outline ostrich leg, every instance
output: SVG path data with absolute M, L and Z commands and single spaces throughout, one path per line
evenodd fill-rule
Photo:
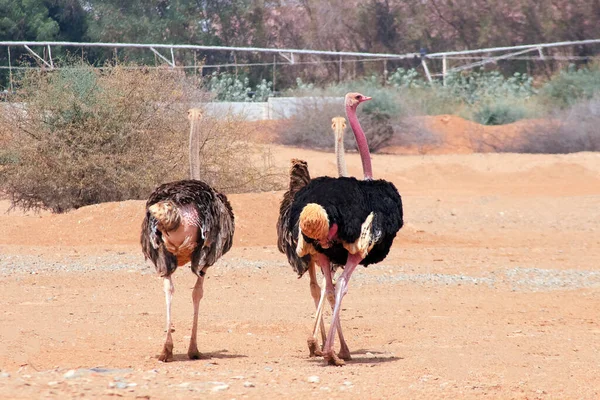
M 174 291 L 174 287 L 171 276 L 163 278 L 163 288 L 165 293 L 166 305 L 166 317 L 167 321 L 166 326 L 166 338 L 162 353 L 159 357 L 159 361 L 166 362 L 171 360 L 173 356 L 173 342 L 171 332 L 171 307 L 172 299 Z
M 344 361 L 339 358 L 335 354 L 333 350 L 334 341 L 336 330 L 340 328 L 340 314 L 342 298 L 347 293 L 349 280 L 356 267 L 363 258 L 358 254 L 349 254 L 348 259 L 343 272 L 337 280 L 335 290 L 335 301 L 332 320 L 329 333 L 327 336 L 327 340 L 323 349 L 324 357 L 330 365 L 345 365 Z M 340 336 L 340 340 L 342 340 L 342 336 Z
M 333 285 L 333 274 L 331 270 L 329 260 L 325 255 L 319 254 L 318 262 L 322 269 L 325 280 L 325 296 L 321 296 L 327 298 L 334 309 L 335 299 L 335 291 L 338 284 Z M 330 350 L 333 351 L 334 338 L 329 336 L 335 334 L 336 329 L 340 339 L 340 351 L 339 358 L 346 360 L 351 360 L 349 349 L 344 339 L 341 327 L 341 323 L 338 318 L 338 321 L 331 320 L 337 324 L 335 329 L 330 328 L 329 334 L 323 347 L 323 356 L 327 354 L 325 351 L 327 348 L 325 344 L 331 342 Z M 322 312 L 323 302 L 321 302 L 319 310 L 316 311 L 322 317 Z M 344 364 L 341 360 L 339 365 Z M 333 356 L 338 360 L 338 356 Z
M 323 355 L 318 345 L 317 334 L 320 327 L 322 342 L 324 344 L 326 340 L 324 322 L 322 316 L 322 306 L 324 298 L 325 288 L 324 286 L 322 291 L 317 282 L 316 273 L 316 268 L 315 263 L 311 261 L 308 271 L 309 273 L 311 294 L 314 300 L 317 310 L 315 318 L 315 324 L 312 336 L 307 339 L 307 343 L 309 348 L 310 356 L 311 357 Z M 323 285 L 325 285 L 324 281 Z
M 197 347 L 197 327 L 198 323 L 199 303 L 203 296 L 203 286 L 204 276 L 198 276 L 196 283 L 193 289 L 192 295 L 194 312 L 192 330 L 190 342 L 188 352 L 188 357 L 191 359 L 198 359 L 202 356 Z

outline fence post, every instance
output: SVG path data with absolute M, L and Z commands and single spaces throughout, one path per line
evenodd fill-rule
M 11 95 L 14 90 L 13 86 L 12 71 L 11 59 L 10 46 L 7 46 L 8 54 L 9 73 L 9 84 L 11 93 Z
M 442 61 L 442 72 L 443 82 L 443 86 L 446 86 L 447 65 L 447 58 L 444 54 Z
M 422 65 L 425 71 L 427 78 L 429 82 L 432 82 L 432 78 L 425 60 L 425 57 L 423 57 L 422 60 Z
M 273 68 L 272 90 L 274 95 L 276 88 L 276 67 L 277 55 L 274 55 Z

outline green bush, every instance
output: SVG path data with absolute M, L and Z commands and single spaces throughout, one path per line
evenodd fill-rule
M 268 82 L 263 79 L 256 87 L 254 92 L 250 85 L 249 78 L 245 77 L 239 78 L 229 73 L 220 73 L 214 72 L 207 80 L 206 85 L 207 89 L 214 95 L 214 100 L 226 102 L 262 102 L 267 101 L 268 97 L 273 96 L 272 87 L 272 82 Z
M 573 105 L 583 100 L 589 100 L 600 92 L 600 67 L 597 65 L 587 68 L 576 69 L 572 64 L 568 69 L 562 71 L 543 86 L 540 93 L 544 102 L 551 107 L 557 107 L 563 109 Z
M 472 119 L 477 122 L 483 125 L 502 125 L 512 123 L 525 118 L 529 116 L 529 112 L 525 104 L 518 99 L 493 98 L 493 99 L 484 102 L 474 111 Z

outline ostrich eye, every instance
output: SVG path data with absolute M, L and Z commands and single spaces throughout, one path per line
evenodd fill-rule
M 360 100 L 361 99 L 361 95 L 357 95 L 355 98 L 357 99 L 355 100 Z

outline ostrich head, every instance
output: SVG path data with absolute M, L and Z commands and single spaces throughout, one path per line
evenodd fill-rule
M 328 216 L 324 208 L 318 204 L 310 203 L 305 206 L 302 211 L 299 218 L 299 227 L 303 234 L 310 238 L 318 241 L 323 244 L 328 241 L 329 229 L 329 221 Z
M 171 230 L 176 229 L 180 222 L 180 215 L 177 206 L 174 202 L 169 200 L 157 202 L 149 207 L 148 206 L 148 210 L 152 216 L 158 220 L 159 226 L 159 230 L 167 232 Z
M 189 121 L 197 121 L 201 119 L 203 115 L 203 110 L 199 108 L 192 108 L 188 110 L 188 115 L 187 117 Z
M 346 107 L 351 107 L 349 108 L 355 109 L 361 103 L 372 99 L 371 97 L 365 96 L 359 93 L 355 92 L 350 92 L 352 93 L 347 93 L 345 97 L 345 103 Z
M 343 117 L 336 117 L 332 118 L 332 130 L 334 131 L 337 140 L 342 140 L 344 131 L 346 127 L 346 119 Z

